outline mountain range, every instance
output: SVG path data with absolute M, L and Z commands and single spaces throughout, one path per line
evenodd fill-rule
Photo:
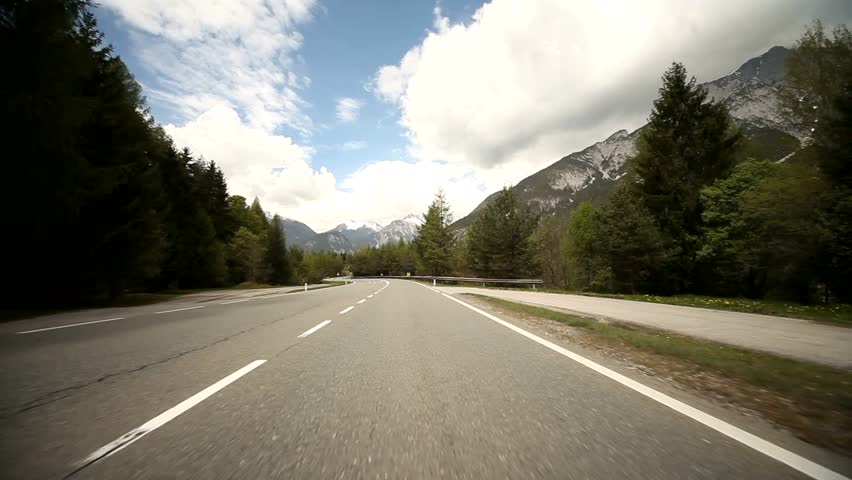
M 309 250 L 324 250 L 339 253 L 351 253 L 364 246 L 376 247 L 389 243 L 397 243 L 400 239 L 410 242 L 416 235 L 418 226 L 423 222 L 419 216 L 411 214 L 400 219 L 394 220 L 384 226 L 375 222 L 364 222 L 348 221 L 340 224 L 326 232 L 318 233 L 305 224 L 296 220 L 286 218 L 282 220 L 282 224 L 288 245 L 296 245 Z
M 741 128 L 748 141 L 746 155 L 779 161 L 799 149 L 806 136 L 780 114 L 780 91 L 786 76 L 785 61 L 790 52 L 784 47 L 776 46 L 759 56 L 749 60 L 728 75 L 701 85 L 708 91 L 708 97 L 726 104 L 732 117 Z M 517 197 L 528 204 L 535 212 L 544 214 L 558 211 L 567 211 L 584 201 L 600 203 L 607 199 L 620 179 L 628 173 L 630 159 L 636 155 L 638 142 L 643 126 L 631 132 L 619 130 L 608 137 L 578 152 L 572 153 L 520 181 L 515 187 Z M 352 252 L 365 245 L 376 246 L 403 239 L 409 242 L 413 239 L 422 220 L 417 215 L 409 215 L 384 226 L 368 222 L 345 222 L 326 232 L 317 233 L 301 222 L 288 219 L 283 220 L 288 243 L 302 246 L 307 249 Z M 451 228 L 459 232 L 464 231 L 498 194 L 492 193 L 468 214 L 454 223 Z
M 761 56 L 751 59 L 726 76 L 703 84 L 710 98 L 727 104 L 731 115 L 743 131 L 748 141 L 749 154 L 779 161 L 798 149 L 805 135 L 784 119 L 779 110 L 780 90 L 785 78 L 785 62 L 790 50 L 776 45 Z M 607 198 L 617 183 L 628 171 L 629 160 L 637 153 L 637 143 L 643 126 L 632 132 L 621 130 L 581 151 L 570 154 L 519 182 L 515 187 L 516 195 L 538 213 L 548 213 L 561 209 L 569 209 L 584 201 L 601 202 Z M 471 213 L 455 222 L 452 228 L 463 231 L 477 218 L 479 214 L 498 194 L 493 193 L 477 206 Z

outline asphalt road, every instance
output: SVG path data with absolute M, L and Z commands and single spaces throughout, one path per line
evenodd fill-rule
M 275 296 L 262 296 L 239 302 L 208 302 L 203 308 L 125 309 L 121 319 L 22 334 L 18 332 L 108 319 L 101 310 L 77 313 L 64 324 L 58 316 L 4 324 L 0 330 L 0 476 L 17 479 L 91 478 L 95 479 L 440 478 L 573 478 L 748 479 L 837 478 L 852 471 L 848 459 L 819 454 L 789 442 L 780 447 L 758 429 L 747 433 L 726 422 L 575 354 L 569 345 L 556 345 L 422 285 L 401 281 L 381 281 Z
M 791 318 L 700 308 L 587 296 L 538 292 L 528 290 L 490 289 L 466 287 L 439 287 L 438 290 L 448 293 L 471 293 L 539 306 L 552 307 L 573 312 L 643 325 L 716 341 L 846 369 L 852 368 L 852 328 Z

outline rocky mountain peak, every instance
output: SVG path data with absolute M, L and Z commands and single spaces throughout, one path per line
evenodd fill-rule
M 765 83 L 772 83 L 783 81 L 785 74 L 785 61 L 790 52 L 787 48 L 779 46 L 774 46 L 765 53 L 746 62 L 731 74 L 738 76 L 741 80 L 746 81 L 756 80 Z
M 625 138 L 625 137 L 629 136 L 629 132 L 627 130 L 623 129 L 617 131 L 608 137 L 604 142 L 599 142 L 602 143 L 611 142 L 617 140 Z
M 325 250 L 340 253 L 346 252 L 351 253 L 364 246 L 378 246 L 388 243 L 395 243 L 402 239 L 409 243 L 416 236 L 418 227 L 422 222 L 420 215 L 410 214 L 402 218 L 395 220 L 384 226 L 378 222 L 348 220 L 325 232 L 315 233 L 308 227 L 300 222 L 290 219 L 283 221 L 287 242 L 291 245 L 298 245 L 311 250 Z
M 408 214 L 400 220 L 406 222 L 411 223 L 417 225 L 421 225 L 423 222 L 421 216 L 416 214 Z

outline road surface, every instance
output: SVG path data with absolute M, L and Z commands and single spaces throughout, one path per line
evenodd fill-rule
M 470 293 L 546 307 L 553 307 L 582 314 L 634 323 L 716 341 L 846 369 L 852 368 L 852 328 L 790 318 L 644 302 L 566 294 L 559 294 L 519 290 L 489 289 L 465 287 L 438 287 L 439 291 L 453 294 Z
M 750 433 L 733 426 L 737 419 L 723 420 L 575 354 L 572 346 L 552 343 L 423 285 L 402 281 L 360 281 L 347 286 L 233 302 L 229 300 L 156 311 L 149 307 L 122 310 L 121 319 L 101 318 L 102 311 L 78 312 L 63 325 L 59 316 L 0 325 L 3 393 L 0 403 L 0 470 L 7 479 L 303 478 L 495 478 L 838 479 L 852 471 L 849 461 L 792 441 L 777 442 L 778 434 L 743 420 Z

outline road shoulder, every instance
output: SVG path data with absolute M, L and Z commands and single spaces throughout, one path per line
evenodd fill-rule
M 680 359 L 645 351 L 610 339 L 603 339 L 582 329 L 515 309 L 481 297 L 461 295 L 464 301 L 607 367 L 632 379 L 680 400 L 814 461 L 848 475 L 852 470 L 852 459 L 849 448 L 849 417 L 833 417 L 829 425 L 813 425 L 814 420 L 802 415 L 798 405 L 781 395 L 736 379 L 728 378 L 710 370 Z M 831 432 L 831 438 L 819 438 L 827 432 Z
M 552 309 L 567 310 L 583 316 L 592 316 L 599 319 L 628 323 L 741 347 L 844 369 L 852 369 L 852 329 L 803 320 L 754 314 L 624 300 L 535 292 L 528 290 L 498 290 L 463 287 L 436 287 L 440 291 L 451 294 L 472 293 Z

